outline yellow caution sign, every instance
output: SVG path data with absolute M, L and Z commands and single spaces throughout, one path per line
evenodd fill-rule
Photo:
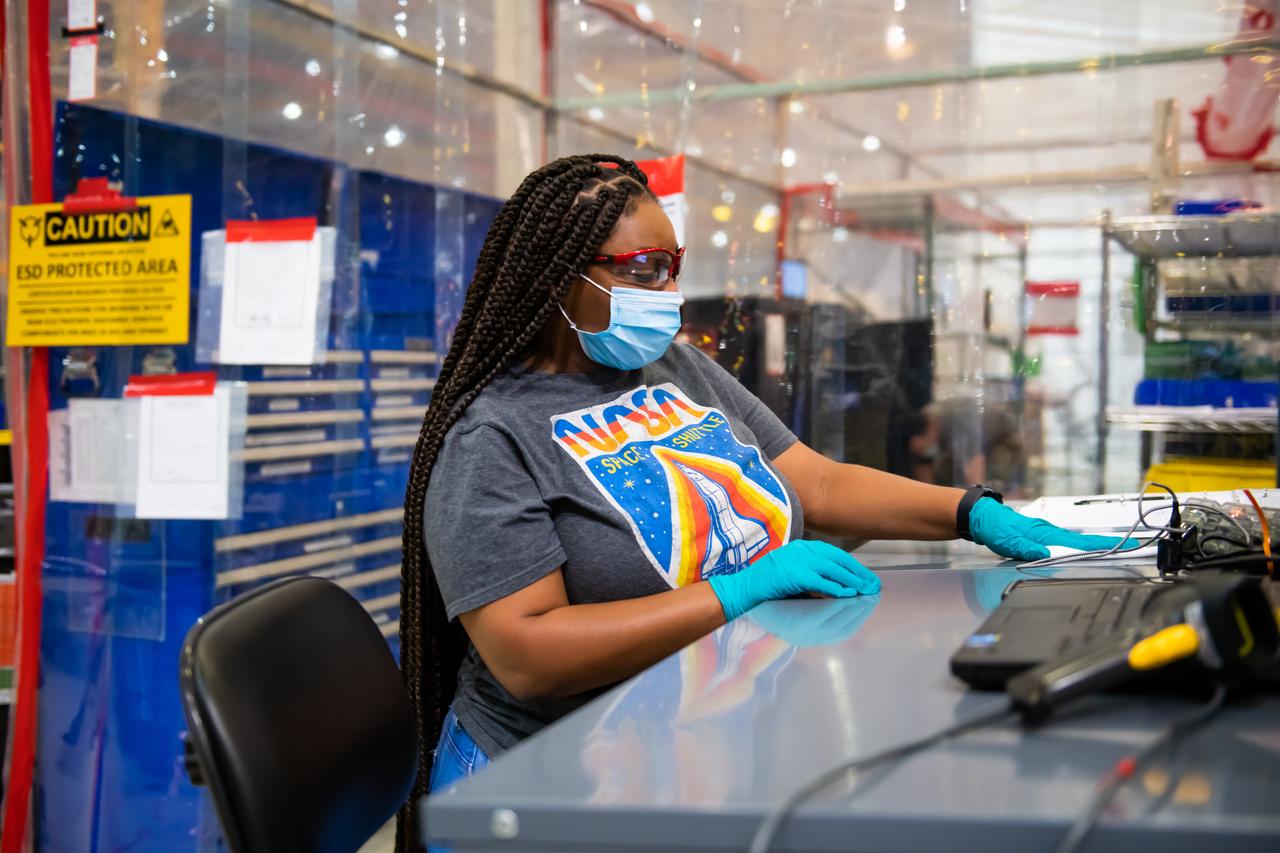
M 189 318 L 191 197 L 187 195 L 138 197 L 134 206 L 105 210 L 64 210 L 64 204 L 16 206 L 11 211 L 10 262 L 7 343 L 14 346 L 176 344 L 188 342 Z

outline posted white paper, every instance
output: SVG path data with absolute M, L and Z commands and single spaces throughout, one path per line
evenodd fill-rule
M 315 361 L 320 288 L 321 238 L 318 230 L 310 241 L 256 242 L 234 242 L 226 245 L 218 357 L 223 364 L 311 364 Z
M 229 516 L 230 389 L 219 384 L 213 395 L 195 396 L 148 396 L 140 398 L 139 448 L 136 515 L 141 518 L 224 519 Z
M 682 192 L 659 197 L 660 206 L 672 223 L 676 238 L 677 246 L 685 246 L 685 212 L 686 200 L 685 193 Z
M 127 440 L 129 413 L 136 402 L 116 399 L 72 399 L 67 409 L 51 412 L 49 418 L 50 488 L 52 501 L 128 504 L 133 502 L 136 477 L 134 466 L 136 458 L 131 451 L 132 442 Z
M 96 95 L 96 74 L 98 43 L 96 36 L 72 38 L 68 53 L 69 69 L 67 99 L 72 102 L 93 99 Z
M 96 0 L 67 0 L 67 20 L 66 27 L 71 32 L 93 30 L 97 25 Z
M 73 499 L 69 495 L 71 484 L 70 457 L 69 411 L 65 409 L 49 411 L 47 422 L 48 426 L 50 497 L 51 501 L 69 501 Z

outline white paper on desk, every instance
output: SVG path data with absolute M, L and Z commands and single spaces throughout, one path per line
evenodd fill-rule
M 1145 562 L 1153 558 L 1156 554 L 1154 541 L 1150 541 L 1156 534 L 1152 531 L 1147 531 L 1145 535 L 1135 534 L 1135 539 L 1141 540 L 1143 544 L 1108 555 L 1099 554 L 1080 561 L 1080 563 L 1105 562 Z M 1084 551 L 1066 546 L 1048 545 L 1047 547 L 1051 559 L 1069 556 L 1082 555 Z
M 317 329 L 321 283 L 321 237 L 318 230 L 309 241 L 248 241 L 227 243 L 222 290 L 218 360 L 225 364 L 248 364 L 299 365 L 313 363 L 316 357 Z
M 220 384 L 212 395 L 188 396 L 145 396 L 140 398 L 136 514 L 140 518 L 222 519 L 228 518 L 230 505 L 229 461 L 230 449 L 230 389 Z
M 1126 532 L 1138 519 L 1138 502 L 1135 494 L 1115 495 L 1041 497 L 1018 508 L 1022 514 L 1043 519 L 1065 529 L 1086 532 Z M 1143 512 L 1147 514 L 1147 523 L 1155 527 L 1167 525 L 1170 515 L 1171 505 L 1167 496 L 1152 494 L 1143 499 Z
M 70 401 L 67 409 L 51 412 L 49 416 L 50 496 L 55 501 L 124 504 L 133 503 L 136 481 L 136 455 L 134 442 L 130 440 L 131 416 L 136 414 L 137 401 L 116 399 L 77 399 Z

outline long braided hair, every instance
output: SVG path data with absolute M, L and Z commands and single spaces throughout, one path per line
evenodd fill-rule
M 429 479 L 447 432 L 498 373 L 529 353 L 536 337 L 623 215 L 650 193 L 644 173 L 631 161 L 605 154 L 561 158 L 531 173 L 499 211 L 488 232 L 414 450 L 405 501 L 400 630 L 402 672 L 415 717 L 420 760 L 412 796 L 397 817 L 397 849 L 403 851 L 419 849 L 414 803 L 427 792 L 434 747 L 455 691 L 457 674 L 468 641 L 460 626 L 451 625 L 425 549 L 423 512 Z

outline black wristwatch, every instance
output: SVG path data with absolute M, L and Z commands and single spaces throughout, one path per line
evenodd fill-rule
M 974 541 L 970 531 L 969 520 L 970 514 L 975 504 L 983 497 L 989 497 L 1003 504 L 1003 496 L 988 486 L 979 484 L 970 486 L 966 491 L 957 508 L 956 529 L 959 537 L 969 541 Z

